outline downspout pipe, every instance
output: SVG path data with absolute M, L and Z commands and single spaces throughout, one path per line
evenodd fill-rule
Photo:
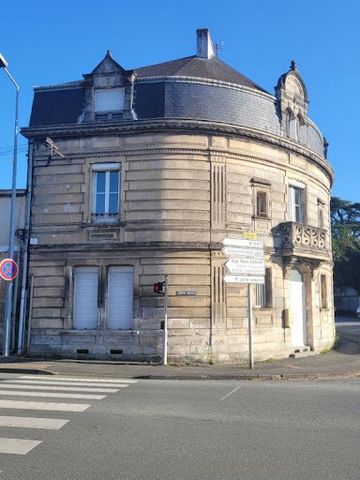
M 28 154 L 27 190 L 25 217 L 25 224 L 23 244 L 23 264 L 21 282 L 21 291 L 20 298 L 19 319 L 17 345 L 17 354 L 22 355 L 24 351 L 25 326 L 26 306 L 26 291 L 27 281 L 29 249 L 30 231 L 31 202 L 32 196 L 33 165 L 33 141 L 29 141 Z

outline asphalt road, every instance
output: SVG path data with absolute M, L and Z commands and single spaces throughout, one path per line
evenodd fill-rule
M 360 320 L 354 318 L 340 317 L 336 317 L 336 329 L 338 333 L 346 339 L 354 341 L 360 343 Z
M 86 479 L 113 480 L 233 480 L 301 480 L 358 480 L 360 468 L 360 379 L 338 381 L 296 382 L 174 381 L 152 381 L 140 380 L 123 388 L 107 387 L 104 381 L 102 390 L 111 389 L 118 391 L 103 393 L 103 399 L 37 398 L 36 394 L 74 394 L 69 388 L 101 389 L 101 384 L 92 380 L 93 386 L 85 386 L 86 382 L 63 381 L 64 385 L 58 384 L 59 378 L 53 378 L 51 385 L 38 384 L 47 379 L 25 377 L 2 374 L 0 380 L 0 449 L 15 449 L 14 453 L 0 453 L 0 480 L 82 480 Z M 33 404 L 17 404 L 13 401 L 35 402 L 35 407 L 54 402 L 70 405 L 91 405 L 82 412 L 31 410 Z M 39 418 L 45 418 L 44 423 L 61 419 L 70 421 L 57 430 L 33 428 Z M 28 445 L 17 440 L 42 441 L 25 454 L 17 454 Z M 33 392 L 33 397 L 22 396 L 21 391 Z M 11 420 L 19 426 L 7 426 Z M 81 395 L 95 394 L 81 390 Z M 31 422 L 25 429 L 21 422 Z M 8 383 L 13 378 L 19 383 Z

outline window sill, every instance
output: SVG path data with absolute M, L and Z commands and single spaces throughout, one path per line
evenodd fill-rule
M 66 335 L 70 335 L 85 336 L 90 334 L 94 335 L 103 334 L 126 335 L 126 334 L 139 335 L 140 331 L 139 330 L 125 329 L 111 329 L 107 328 L 103 329 L 97 328 L 99 329 L 70 329 L 62 330 L 61 334 Z
M 268 221 L 272 219 L 268 216 L 257 215 L 253 215 L 253 219 L 257 220 L 261 220 Z
M 91 217 L 91 223 L 96 224 L 116 224 L 120 223 L 119 214 L 92 214 Z

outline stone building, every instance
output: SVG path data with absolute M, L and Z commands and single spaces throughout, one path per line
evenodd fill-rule
M 242 232 L 256 232 L 265 244 L 266 278 L 265 286 L 254 286 L 254 360 L 287 356 L 296 349 L 308 348 L 317 352 L 332 345 L 334 340 L 331 243 L 329 220 L 329 205 L 333 171 L 326 158 L 327 144 L 318 128 L 308 116 L 308 96 L 305 84 L 294 62 L 287 73 L 281 76 L 272 95 L 216 57 L 208 30 L 197 30 L 197 55 L 128 71 L 114 60 L 109 52 L 97 67 L 80 81 L 36 88 L 30 123 L 22 132 L 29 140 L 33 164 L 33 181 L 30 259 L 30 275 L 34 275 L 34 295 L 32 306 L 31 353 L 45 355 L 107 357 L 150 360 L 161 357 L 163 349 L 163 297 L 153 293 L 153 282 L 161 282 L 167 273 L 169 284 L 169 359 L 229 362 L 242 361 L 248 357 L 247 286 L 239 284 L 225 284 L 221 241 L 226 237 L 239 237 Z M 189 290 L 197 293 L 192 296 L 180 296 L 176 293 Z
M 0 189 L 0 261 L 7 258 L 9 235 L 10 210 L 11 204 L 11 190 L 4 189 Z M 17 189 L 16 194 L 16 217 L 15 224 L 17 233 L 15 239 L 14 251 L 15 255 L 14 256 L 20 268 L 22 267 L 22 257 L 23 249 L 22 234 L 25 224 L 25 200 L 26 191 L 22 189 Z M 5 293 L 6 281 L 0 278 L 0 351 L 2 351 L 3 345 L 3 328 L 5 304 Z M 19 275 L 14 282 L 14 286 L 13 291 L 14 295 L 13 310 L 13 322 L 14 327 L 12 330 L 12 346 L 14 346 L 15 334 L 16 330 L 15 325 L 15 320 L 18 304 L 19 290 Z

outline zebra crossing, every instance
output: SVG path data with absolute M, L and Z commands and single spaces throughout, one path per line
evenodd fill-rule
M 32 429 L 36 432 L 43 430 L 59 430 L 69 423 L 71 419 L 61 418 L 52 418 L 50 414 L 59 412 L 82 413 L 91 407 L 90 401 L 103 400 L 110 394 L 116 393 L 138 381 L 131 379 L 111 379 L 91 377 L 86 378 L 69 376 L 29 375 L 19 377 L 0 380 L 0 454 L 25 455 L 41 444 L 42 440 L 38 438 L 38 434 L 34 434 L 35 439 L 28 439 L 16 438 L 16 432 L 11 439 L 1 435 L 1 428 L 12 429 Z M 19 415 L 7 414 L 7 410 L 19 410 Z M 38 417 L 39 412 L 47 412 L 45 416 Z M 29 416 L 29 412 L 33 412 L 35 416 Z M 21 413 L 26 411 L 26 416 Z M 81 400 L 87 403 L 77 402 Z M 5 397 L 15 397 L 15 399 Z

